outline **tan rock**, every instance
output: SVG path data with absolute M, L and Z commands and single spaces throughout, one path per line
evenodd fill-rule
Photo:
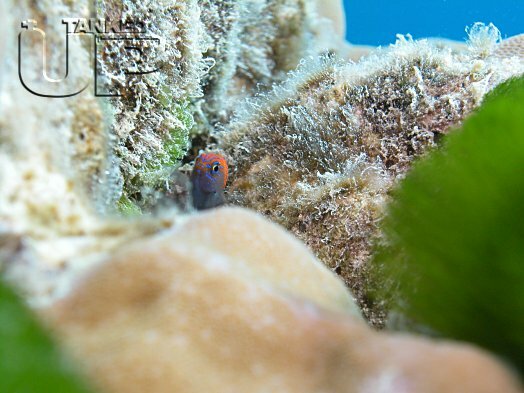
M 150 239 L 126 247 L 93 270 L 70 295 L 49 309 L 46 316 L 67 347 L 86 369 L 87 373 L 104 392 L 155 392 L 301 392 L 518 392 L 519 388 L 508 372 L 495 361 L 474 349 L 448 344 L 435 344 L 414 338 L 376 333 L 363 323 L 349 293 L 335 276 L 318 262 L 304 246 L 286 232 L 258 215 L 236 208 L 225 208 L 195 216 L 174 229 Z
M 520 34 L 504 40 L 498 45 L 494 52 L 494 57 L 505 58 L 510 58 L 515 57 L 519 58 L 521 62 L 524 62 L 524 34 Z
M 344 38 L 346 30 L 346 18 L 343 1 L 339 0 L 317 0 L 317 5 L 318 13 L 322 16 L 332 20 L 334 29 L 339 36 Z

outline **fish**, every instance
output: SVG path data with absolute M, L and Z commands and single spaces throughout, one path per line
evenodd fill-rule
M 196 158 L 193 170 L 191 174 L 193 207 L 198 210 L 203 210 L 217 207 L 225 204 L 224 190 L 227 183 L 228 173 L 228 167 L 226 159 L 222 155 L 214 153 L 202 153 Z

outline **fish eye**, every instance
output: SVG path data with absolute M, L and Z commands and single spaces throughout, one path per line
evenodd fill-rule
M 217 172 L 219 171 L 219 165 L 218 163 L 214 163 L 214 165 L 212 169 L 212 171 L 216 173 Z

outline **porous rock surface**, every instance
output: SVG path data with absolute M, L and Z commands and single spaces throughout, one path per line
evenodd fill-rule
M 157 236 L 122 248 L 83 278 L 69 295 L 46 310 L 45 317 L 97 387 L 108 393 L 161 392 L 329 392 L 333 393 L 370 392 L 500 392 L 516 393 L 521 391 L 515 379 L 498 362 L 476 349 L 461 345 L 375 332 L 365 324 L 344 285 L 299 242 L 281 228 L 258 215 L 240 208 L 221 208 L 209 213 L 197 215 Z

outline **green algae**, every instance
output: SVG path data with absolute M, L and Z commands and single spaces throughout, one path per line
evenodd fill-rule
M 34 317 L 15 294 L 0 281 L 0 392 L 32 393 L 36 392 L 45 393 L 87 393 L 91 391 L 80 380 L 72 368 L 71 364 L 57 348 L 48 334 L 36 321 Z
M 157 170 L 167 166 L 175 166 L 181 160 L 188 150 L 190 143 L 190 131 L 194 125 L 193 112 L 190 102 L 186 100 L 179 103 L 170 103 L 168 102 L 166 106 L 175 116 L 182 125 L 179 127 L 173 127 L 169 128 L 168 136 L 163 143 L 163 149 L 157 156 L 153 163 L 147 166 L 146 172 L 149 170 Z
M 394 200 L 389 207 L 389 213 L 382 225 L 386 241 L 378 247 L 374 259 L 374 266 L 385 286 L 376 292 L 374 296 L 390 299 L 392 308 L 408 319 L 411 329 L 431 331 L 440 336 L 472 342 L 492 351 L 507 359 L 524 374 L 524 268 L 524 178 L 521 173 L 524 166 L 524 77 L 504 83 L 487 96 L 481 108 L 465 122 L 462 128 L 449 136 L 442 151 L 437 151 L 418 163 L 394 193 Z
M 139 205 L 143 205 L 146 209 L 152 206 L 156 203 L 156 197 L 151 198 L 151 190 L 161 190 L 165 188 L 165 183 L 180 164 L 182 159 L 187 152 L 190 146 L 190 132 L 195 123 L 193 116 L 194 108 L 189 100 L 183 100 L 180 102 L 172 101 L 167 94 L 163 94 L 160 100 L 166 110 L 173 114 L 177 121 L 175 125 L 166 126 L 168 130 L 165 137 L 161 143 L 161 148 L 155 151 L 153 155 L 143 163 L 143 168 L 138 173 L 127 179 L 124 176 L 124 187 L 122 195 L 117 205 L 117 210 L 126 215 L 131 214 L 133 215 L 142 213 Z
M 117 211 L 123 215 L 126 216 L 137 216 L 142 214 L 142 212 L 140 208 L 135 204 L 124 194 L 123 194 L 117 203 Z

